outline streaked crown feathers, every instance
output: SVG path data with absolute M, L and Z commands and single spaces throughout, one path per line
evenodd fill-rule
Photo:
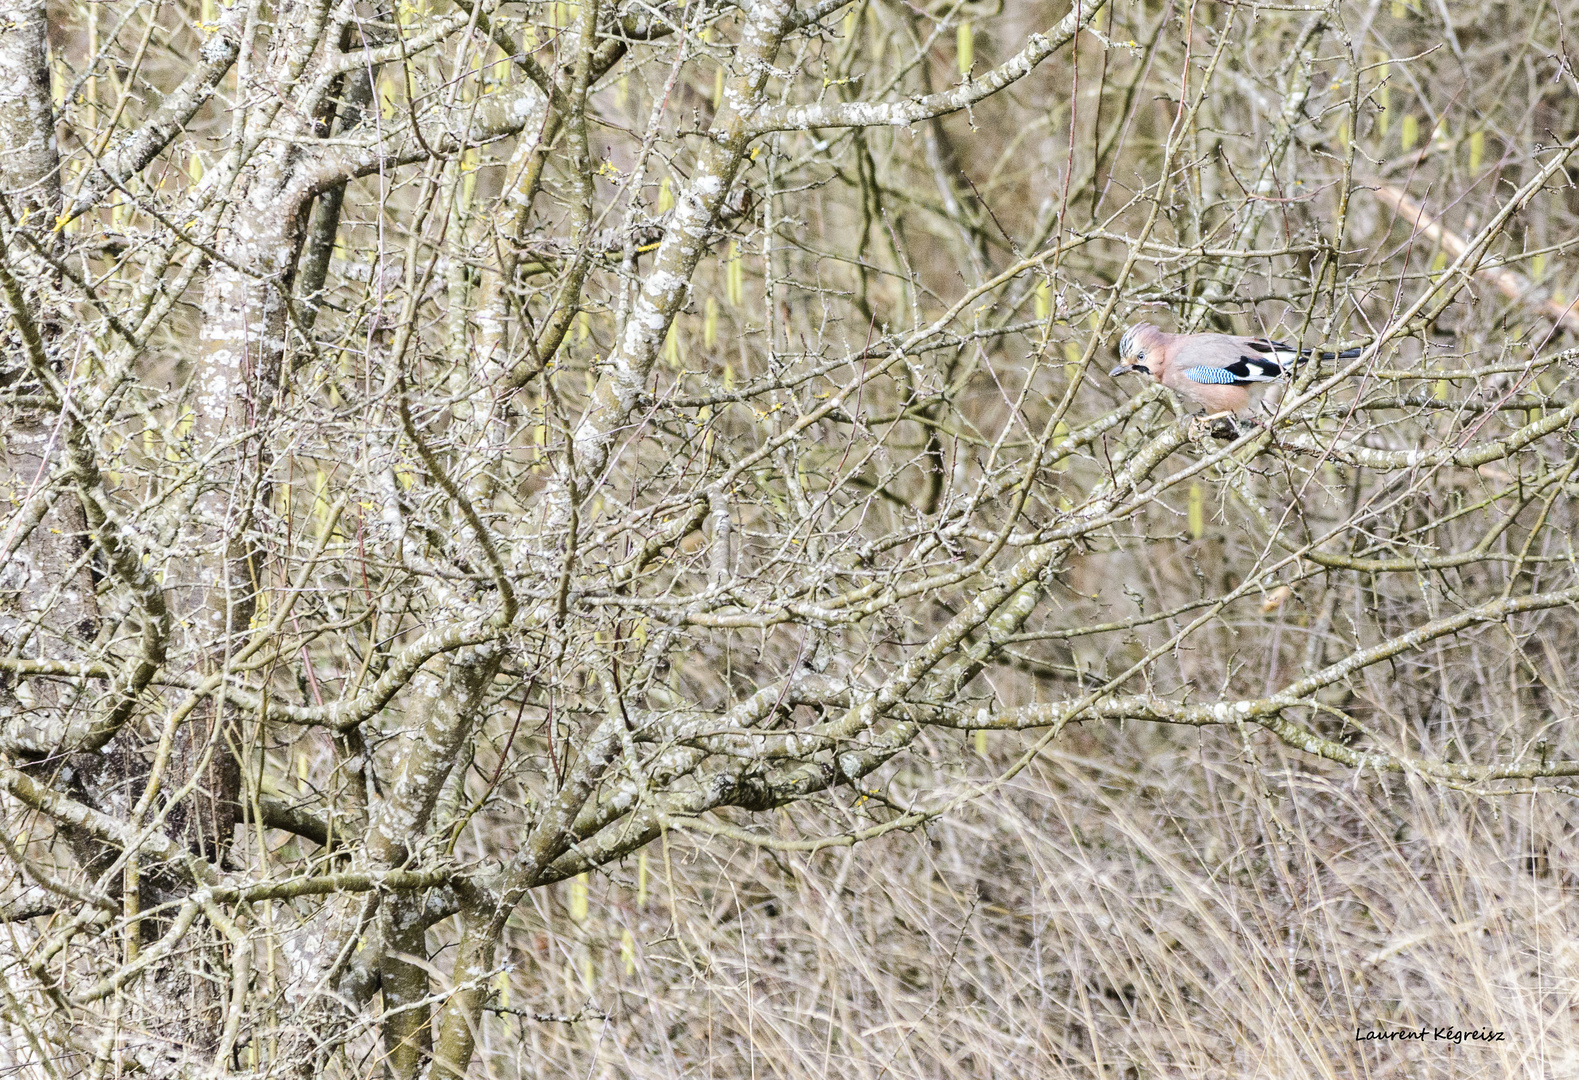
M 1120 340 L 1118 351 L 1120 357 L 1127 360 L 1138 356 L 1142 350 L 1145 339 L 1157 333 L 1157 329 L 1154 325 L 1147 323 L 1138 323 L 1131 326 L 1125 331 Z

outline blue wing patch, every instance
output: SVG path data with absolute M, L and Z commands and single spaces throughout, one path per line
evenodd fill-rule
M 1222 367 L 1210 366 L 1197 366 L 1183 369 L 1182 374 L 1192 381 L 1203 384 L 1232 384 L 1238 381 L 1233 373 Z
M 1272 381 L 1282 375 L 1282 366 L 1267 358 L 1242 356 L 1233 363 L 1224 366 L 1202 365 L 1183 369 L 1183 374 L 1192 381 L 1203 384 L 1238 385 Z

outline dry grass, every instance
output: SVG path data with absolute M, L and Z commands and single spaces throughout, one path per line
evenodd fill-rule
M 1579 913 L 1567 864 L 1573 821 L 1562 800 L 1515 797 L 1493 803 L 1406 779 L 1361 777 L 1291 759 L 1265 740 L 1131 724 L 1126 730 L 1070 732 L 1008 787 L 919 833 L 809 857 L 676 839 L 646 860 L 644 901 L 636 859 L 589 883 L 562 883 L 523 914 L 510 951 L 510 1007 L 543 1015 L 608 1014 L 572 1024 L 493 1014 L 479 1050 L 487 1076 L 776 1077 L 1377 1077 L 1572 1076 L 1578 1067 Z M 912 782 L 923 785 L 987 766 L 959 742 L 937 740 Z M 1357 1043 L 1356 1032 L 1424 1029 L 1424 1042 Z M 1504 1033 L 1494 1044 L 1456 1043 L 1440 1027 Z M 993 736 L 992 764 L 1002 766 L 1021 748 L 1020 736 Z

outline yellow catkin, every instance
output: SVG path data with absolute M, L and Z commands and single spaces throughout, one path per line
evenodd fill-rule
M 672 209 L 674 200 L 671 188 L 671 179 L 666 177 L 661 182 L 658 195 L 657 208 L 660 214 Z
M 583 343 L 590 337 L 590 320 L 589 313 L 583 310 L 577 313 L 577 339 L 578 343 Z
M 1205 490 L 1203 485 L 1198 481 L 1191 484 L 1188 495 L 1187 519 L 1189 532 L 1192 539 L 1199 540 L 1205 533 Z
M 626 975 L 633 975 L 635 971 L 635 944 L 634 937 L 629 929 L 625 929 L 621 935 L 620 953 Z
M 477 172 L 480 160 L 478 152 L 475 148 L 470 148 L 462 155 L 461 164 L 462 175 L 459 195 L 460 199 L 460 207 L 463 212 L 470 207 L 474 196 L 477 180 Z
M 393 76 L 387 71 L 380 76 L 378 93 L 379 99 L 380 115 L 385 120 L 392 120 L 396 113 L 396 86 Z
M 1049 284 L 1044 281 L 1037 285 L 1034 296 L 1034 303 L 1035 319 L 1040 320 L 1046 320 L 1051 314 L 1051 292 Z
M 978 729 L 974 734 L 974 745 L 975 751 L 980 757 L 987 758 L 987 732 L 982 729 Z
M 715 297 L 707 296 L 704 305 L 704 324 L 703 328 L 704 344 L 706 348 L 711 349 L 716 346 L 719 308 Z
M 125 457 L 124 450 L 127 440 L 115 433 L 111 433 L 111 441 L 112 451 L 111 460 L 117 463 L 123 461 Z M 110 480 L 112 488 L 119 488 L 121 484 L 121 472 L 111 467 L 107 467 L 105 472 Z M 90 363 L 90 370 L 98 366 Z
M 584 922 L 588 916 L 589 904 L 586 874 L 576 876 L 571 880 L 569 892 L 569 913 L 572 919 L 578 923 Z
M 1469 162 L 1468 166 L 1471 171 L 1478 170 L 1482 164 L 1485 140 L 1484 132 L 1478 130 L 1470 134 L 1469 141 Z
M 327 528 L 331 503 L 328 494 L 329 482 L 327 474 L 321 469 L 316 471 L 313 516 L 317 524 L 317 533 L 321 536 Z
M 648 893 L 648 856 L 646 850 L 638 852 L 637 869 L 637 907 L 646 908 Z
M 1419 137 L 1419 124 L 1417 119 L 1414 115 L 1410 114 L 1404 117 L 1401 123 L 1400 136 L 1401 146 L 1404 151 L 1408 151 L 1416 145 Z
M 723 101 L 725 84 L 724 72 L 721 66 L 715 74 L 712 103 L 712 106 L 715 112 L 720 108 Z
M 1080 361 L 1084 352 L 1079 344 L 1073 341 L 1066 341 L 1063 346 L 1063 350 L 1066 361 L 1064 366 L 1066 378 L 1072 382 L 1078 378 L 1080 370 Z
M 959 70 L 962 76 L 968 77 L 973 66 L 974 58 L 974 38 L 972 21 L 967 19 L 961 22 L 957 29 L 957 54 Z
M 61 169 L 62 186 L 69 190 L 75 187 L 78 179 L 83 171 L 78 162 L 71 160 L 62 161 Z M 62 224 L 63 214 L 56 222 L 56 229 L 68 235 L 74 235 L 77 231 L 82 218 L 77 218 Z
M 670 325 L 665 341 L 663 352 L 664 359 L 672 369 L 679 370 L 682 365 L 682 354 L 678 332 L 678 321 L 673 321 Z
M 1380 136 L 1386 136 L 1390 126 L 1390 88 L 1386 83 L 1389 67 L 1385 63 L 1378 68 L 1377 73 L 1380 85 L 1376 93 L 1376 100 L 1380 109 L 1377 124 L 1377 131 Z
M 496 977 L 495 983 L 499 1004 L 507 1008 L 510 1004 L 510 983 L 508 972 L 500 971 Z
M 743 270 L 738 242 L 732 240 L 729 245 L 725 263 L 726 273 L 726 299 L 733 306 L 739 306 L 743 301 Z

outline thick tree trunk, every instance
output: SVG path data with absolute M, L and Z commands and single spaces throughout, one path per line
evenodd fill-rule
M 198 453 L 215 453 L 194 508 L 202 527 L 191 534 L 197 544 L 185 564 L 191 573 L 176 584 L 174 606 L 190 639 L 184 644 L 207 675 L 223 670 L 249 639 L 265 572 L 261 559 L 259 513 L 270 497 L 268 428 L 277 397 L 287 329 L 285 300 L 300 241 L 299 200 L 278 199 L 270 184 L 255 177 L 250 194 L 237 209 L 224 252 L 235 265 L 212 265 L 205 285 L 198 372 L 194 380 L 192 437 Z M 197 788 L 169 817 L 173 834 L 184 838 L 190 848 L 210 858 L 220 858 L 238 821 L 240 774 L 235 752 L 240 738 L 232 720 L 209 700 L 201 703 L 177 735 L 170 784 L 180 785 L 197 776 Z
M 59 418 L 42 408 L 22 408 L 0 418 L 0 499 L 29 508 L 0 542 L 0 650 L 39 659 L 75 659 L 98 632 L 99 617 L 87 552 L 85 518 L 79 501 L 64 480 L 65 445 Z M 0 0 L 0 147 L 0 180 L 8 222 L 5 261 L 48 351 L 59 334 L 55 273 L 17 233 L 21 228 L 49 243 L 56 237 L 50 230 L 62 206 L 50 84 L 46 8 L 44 0 Z M 0 675 L 0 742 L 28 757 L 52 754 L 68 733 L 68 699 L 48 683 L 16 693 Z M 21 384 L 24 390 L 37 381 L 17 340 L 0 344 L 0 384 Z M 59 357 L 50 355 L 57 377 L 70 386 L 70 372 L 61 370 Z

